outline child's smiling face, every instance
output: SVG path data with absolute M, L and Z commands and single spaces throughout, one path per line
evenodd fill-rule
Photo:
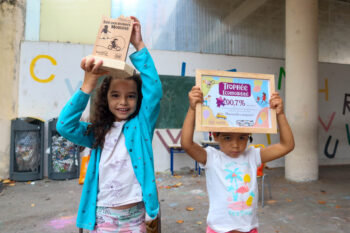
M 214 133 L 214 139 L 219 143 L 220 149 L 223 152 L 227 155 L 231 157 L 236 158 L 244 152 L 247 146 L 249 135 L 248 133 Z
M 129 116 L 133 114 L 136 110 L 138 97 L 137 86 L 135 80 L 121 79 L 118 78 L 111 81 L 107 95 L 109 109 L 111 113 L 115 116 L 115 120 L 118 121 L 127 120 Z

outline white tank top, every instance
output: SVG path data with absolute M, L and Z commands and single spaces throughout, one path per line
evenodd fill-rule
M 99 166 L 99 190 L 97 198 L 97 206 L 110 207 L 115 207 L 142 201 L 142 189 L 134 173 L 130 156 L 125 145 L 125 138 L 122 130 L 123 126 L 126 121 L 119 122 L 114 122 L 110 131 L 106 134 L 105 139 L 104 146 L 102 150 Z

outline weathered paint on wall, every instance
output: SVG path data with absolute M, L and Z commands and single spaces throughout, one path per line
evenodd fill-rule
M 0 178 L 9 178 L 9 160 L 10 138 L 10 131 L 11 119 L 17 117 L 18 87 L 19 66 L 20 52 L 20 42 L 23 38 L 24 32 L 25 2 L 24 0 L 10 1 L 0 1 L 0 33 L 1 37 L 0 44 L 0 62 L 1 66 L 0 73 L 0 78 L 1 82 L 0 87 L 0 146 Z
M 40 41 L 53 41 L 77 43 L 90 44 L 94 44 L 99 27 L 103 16 L 110 17 L 111 4 L 110 0 L 81 0 L 77 1 L 67 0 L 41 0 L 40 33 Z

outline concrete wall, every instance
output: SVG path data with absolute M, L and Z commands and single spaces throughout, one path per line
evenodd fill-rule
M 350 38 L 350 1 L 334 0 L 319 0 L 318 26 L 319 28 L 319 61 L 324 62 L 328 62 L 346 64 L 350 64 L 350 41 L 346 38 Z
M 93 44 L 96 39 L 96 33 L 98 30 L 103 16 L 110 17 L 111 0 L 82 0 L 78 1 L 66 0 L 63 1 L 41 0 L 40 13 L 40 40 L 45 41 L 58 41 L 76 43 Z
M 1 82 L 0 87 L 0 153 L 0 178 L 7 178 L 9 171 L 9 159 L 10 137 L 10 120 L 17 116 L 18 102 L 18 84 L 19 70 L 20 48 L 20 42 L 23 38 L 24 34 L 24 23 L 25 13 L 24 0 L 4 0 L 0 2 L 0 33 L 1 37 L 0 42 L 0 62 L 1 66 L 0 71 L 0 78 Z

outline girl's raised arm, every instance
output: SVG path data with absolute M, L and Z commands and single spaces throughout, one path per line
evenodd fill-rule
M 80 90 L 74 94 L 62 110 L 59 116 L 56 127 L 57 131 L 64 137 L 70 141 L 76 144 L 87 147 L 91 148 L 94 140 L 92 133 L 85 135 L 89 123 L 79 121 L 86 107 L 92 91 L 96 86 L 99 77 L 103 75 L 109 73 L 99 69 L 102 65 L 102 60 L 95 64 L 93 58 L 87 59 L 83 58 L 80 65 L 85 72 L 84 81 Z
M 130 58 L 132 62 L 136 69 L 140 71 L 142 82 L 142 90 L 143 98 L 140 111 L 140 115 L 141 113 L 151 125 L 151 130 L 153 130 L 155 126 L 158 116 L 160 108 L 160 101 L 162 97 L 162 86 L 156 69 L 153 60 L 142 39 L 141 32 L 141 27 L 140 23 L 136 17 L 130 16 L 134 21 L 133 29 L 130 42 L 131 42 L 138 52 L 131 54 Z
M 202 103 L 203 101 L 203 94 L 200 89 L 200 88 L 196 86 L 195 85 L 189 93 L 189 98 L 190 106 L 187 114 L 183 124 L 181 136 L 181 145 L 182 147 L 186 152 L 188 154 L 196 161 L 205 165 L 207 160 L 207 154 L 205 150 L 199 145 L 193 141 L 194 128 L 195 122 L 195 108 L 197 103 Z
M 263 163 L 271 161 L 279 158 L 284 156 L 288 153 L 294 149 L 295 144 L 293 134 L 283 110 L 283 102 L 281 98 L 278 93 L 274 93 L 271 97 L 270 102 L 270 106 L 272 109 L 276 109 L 277 116 L 277 120 L 280 136 L 280 142 L 269 146 L 265 148 L 261 149 L 261 159 Z
M 62 110 L 59 116 L 57 121 L 56 128 L 59 134 L 70 141 L 78 145 L 90 148 L 92 147 L 94 140 L 92 133 L 85 135 L 88 125 L 88 123 L 80 121 L 82 114 L 85 109 L 88 102 L 90 96 L 82 91 L 80 90 L 74 94 Z

